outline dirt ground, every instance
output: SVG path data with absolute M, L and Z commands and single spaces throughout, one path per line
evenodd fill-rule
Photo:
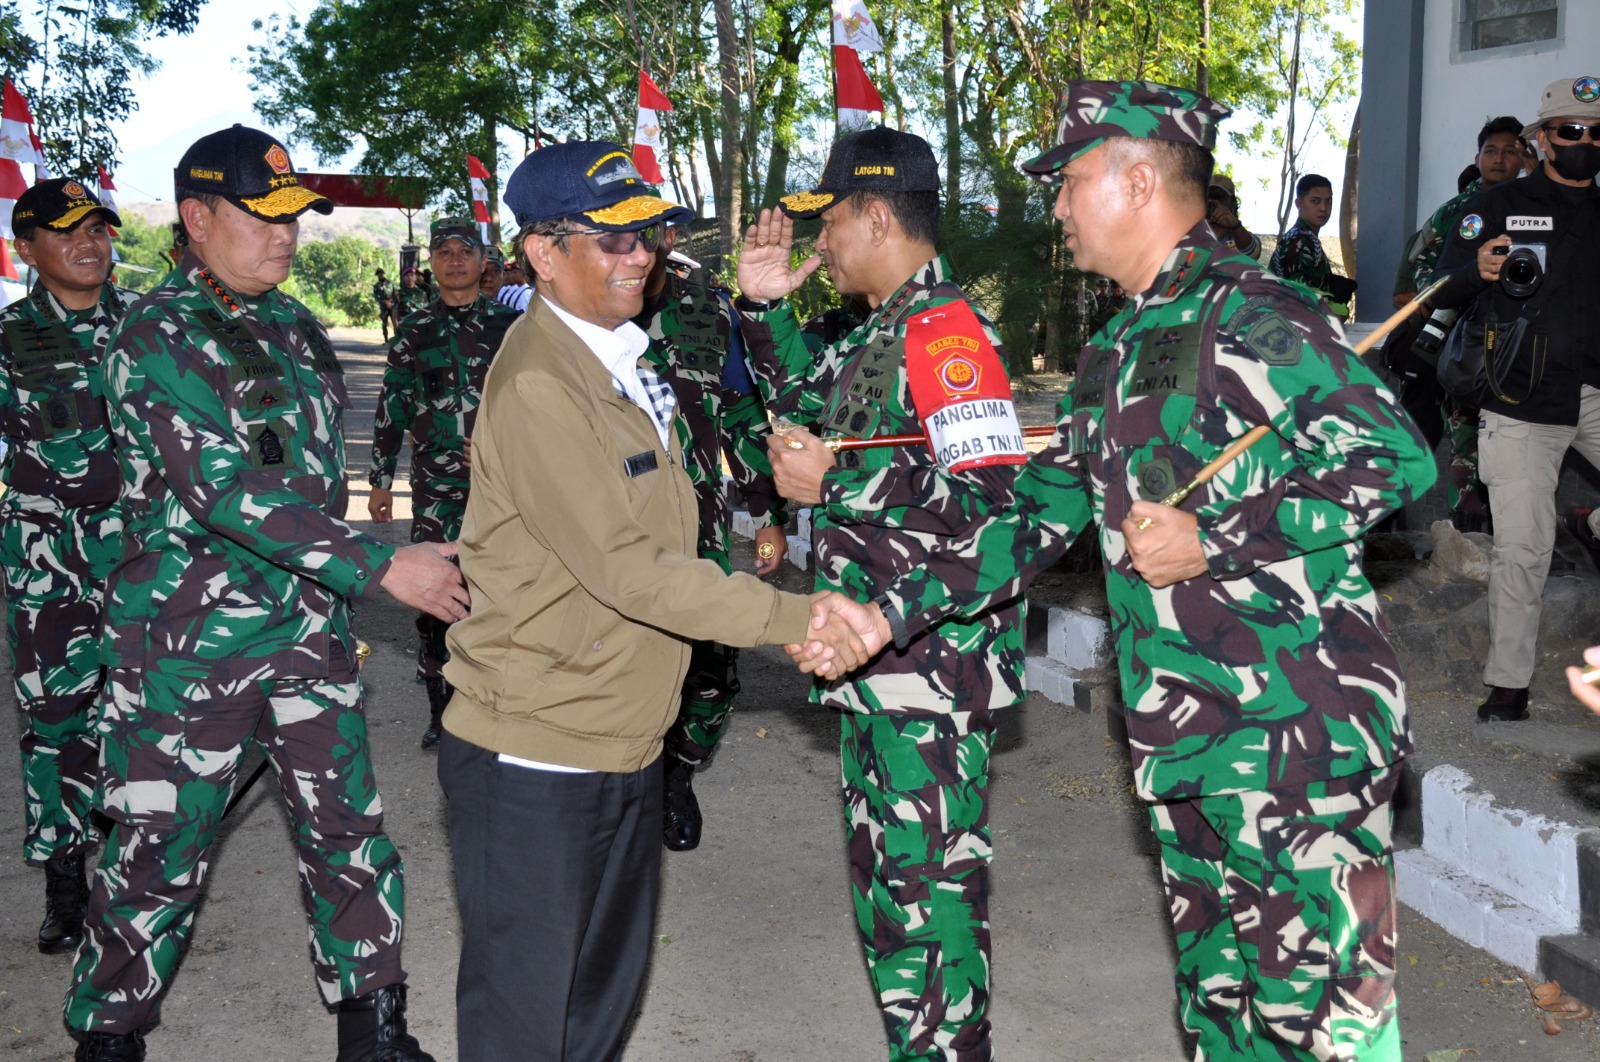
M 707 819 L 706 840 L 695 853 L 664 853 L 663 893 L 650 976 L 625 1056 L 638 1062 L 870 1062 L 886 1052 L 852 924 L 838 796 L 837 719 L 811 704 L 778 650 L 756 650 L 742 656 L 743 691 L 722 750 L 696 784 Z M 1191 1055 L 1178 1026 L 1170 977 L 1172 952 L 1143 811 L 1126 791 L 1126 756 L 1106 739 L 1106 720 L 1034 698 L 1003 714 L 993 770 L 992 817 L 997 854 L 993 875 L 994 1021 L 997 1056 L 1015 1062 L 1177 1060 Z M 187 1062 L 246 1057 L 258 1062 L 332 1059 L 336 1032 L 313 987 L 287 818 L 268 785 L 252 791 L 223 828 L 188 952 L 150 1039 L 152 1059 Z M 375 650 L 364 675 L 367 708 L 387 823 L 406 860 L 406 950 L 413 1030 L 440 1062 L 456 1059 L 452 994 L 458 927 L 435 757 L 417 748 L 426 699 L 413 679 L 411 615 L 384 599 L 362 609 L 358 626 Z M 1447 1048 L 1472 1047 L 1480 1060 L 1593 1060 L 1600 1052 L 1594 1021 L 1552 1039 L 1543 1036 L 1515 972 L 1403 908 L 1399 989 L 1407 1060 Z M 37 954 L 32 941 L 42 909 L 42 872 L 21 864 L 18 762 L 0 757 L 0 896 L 0 1059 L 63 1060 L 72 1052 L 58 1015 L 71 961 Z M 364 467 L 381 353 L 344 335 L 340 344 L 363 419 L 351 424 L 351 460 Z M 0 740 L 15 741 L 17 715 L 0 712 Z M 405 525 L 365 526 L 399 542 Z M 790 568 L 784 585 L 805 590 L 808 577 Z

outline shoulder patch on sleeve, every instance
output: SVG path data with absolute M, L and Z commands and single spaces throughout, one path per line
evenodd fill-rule
M 1484 226 L 1484 219 L 1476 213 L 1468 213 L 1461 221 L 1458 230 L 1459 237 L 1468 240 L 1475 239 L 1482 233 Z
M 1270 311 L 1248 321 L 1238 333 L 1239 338 L 1263 363 L 1273 366 L 1293 366 L 1301 360 L 1302 337 L 1288 318 L 1276 311 Z

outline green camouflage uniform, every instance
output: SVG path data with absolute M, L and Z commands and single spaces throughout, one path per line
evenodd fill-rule
M 96 308 L 69 312 L 41 283 L 28 295 L 0 312 L 0 426 L 7 448 L 1 475 L 8 489 L 0 499 L 0 547 L 5 573 L 10 658 L 15 695 L 23 716 L 21 745 L 25 811 L 24 858 L 35 862 L 78 853 L 94 844 L 89 820 L 98 758 L 94 721 L 102 677 L 97 648 L 105 581 L 121 552 L 122 518 L 116 503 L 120 481 L 100 383 L 100 360 L 110 331 L 138 295 L 106 284 Z
M 1467 517 L 1486 518 L 1489 510 L 1487 491 L 1478 474 L 1477 409 L 1441 389 L 1441 414 L 1445 422 L 1451 447 L 1450 473 L 1446 484 L 1448 505 L 1452 512 Z M 1440 206 L 1425 224 L 1407 260 L 1415 291 L 1420 291 L 1431 279 L 1447 240 L 1456 234 L 1468 212 L 1467 204 L 1483 190 L 1482 180 L 1471 181 L 1463 191 Z
M 688 474 L 696 494 L 699 516 L 698 557 L 715 561 L 726 574 L 732 571 L 729 555 L 731 515 L 723 485 L 722 466 L 724 457 L 757 528 L 786 525 L 785 507 L 773 482 L 765 442 L 769 430 L 766 413 L 757 394 L 725 389 L 723 379 L 731 344 L 732 314 L 728 304 L 701 283 L 680 278 L 669 270 L 661 296 L 647 302 L 638 322 L 652 338 L 644 359 L 674 390 L 680 415 L 676 422 Z M 711 641 L 694 642 L 678 718 L 665 738 L 665 752 L 692 766 L 704 765 L 716 747 L 738 690 L 737 649 Z
M 841 759 L 849 857 L 858 927 L 890 1040 L 891 1060 L 990 1058 L 988 868 L 992 855 L 987 798 L 993 710 L 1024 698 L 1023 602 L 1004 601 L 972 620 L 952 620 L 923 633 L 904 650 L 885 652 L 849 681 L 813 687 L 813 700 L 841 711 Z M 950 266 L 941 255 L 922 268 L 838 344 L 814 351 L 787 305 L 744 317 L 743 333 L 770 409 L 796 423 L 820 423 L 819 431 L 861 438 L 923 432 L 905 371 L 907 323 L 913 315 L 956 301 L 968 302 L 1004 365 L 1003 346 L 989 321 L 952 280 Z M 812 540 L 817 590 L 839 590 L 861 601 L 917 569 L 942 542 L 927 530 L 959 516 L 954 502 L 970 492 L 1000 507 L 1008 501 L 1016 465 L 992 465 L 954 475 L 938 467 L 924 446 L 847 450 L 825 480 L 824 503 L 836 492 L 861 500 L 856 510 L 845 516 L 825 505 L 815 508 Z
M 1431 455 L 1388 391 L 1350 350 L 1309 289 L 1278 280 L 1216 241 L 1202 221 L 1174 249 L 1152 285 L 1082 351 L 1076 383 L 1059 406 L 1057 432 L 1016 479 L 1014 504 L 1005 512 L 974 498 L 994 519 L 947 529 L 958 538 L 925 556 L 884 595 L 909 632 L 1010 599 L 1092 523 L 1098 523 L 1138 793 L 1150 802 L 1178 949 L 1177 985 L 1183 1024 L 1199 1038 L 1199 1059 L 1400 1059 L 1393 991 L 1395 932 L 1390 827 L 1395 764 L 1412 750 L 1400 670 L 1361 560 L 1361 533 L 1375 521 L 1425 491 L 1435 476 Z M 1210 573 L 1155 590 L 1133 569 L 1121 528 L 1134 499 L 1158 501 L 1251 428 L 1265 423 L 1274 430 L 1183 503 L 1197 518 Z M 872 510 L 872 497 L 837 498 L 837 508 Z
M 438 300 L 404 318 L 391 345 L 375 417 L 370 479 L 371 486 L 392 490 L 400 450 L 407 432 L 411 433 L 412 542 L 448 542 L 459 538 L 468 497 L 469 475 L 464 441 L 471 436 L 488 367 L 517 314 L 480 293 L 471 304 L 455 309 Z M 418 675 L 424 678 L 441 678 L 448 655 L 445 644 L 446 623 L 424 612 L 416 618 L 419 632 Z
M 403 893 L 400 856 L 386 834 L 368 749 L 351 625 L 351 601 L 379 583 L 394 550 L 343 522 L 348 497 L 342 429 L 347 397 L 342 372 L 326 334 L 303 307 L 277 290 L 249 298 L 216 287 L 192 253 L 129 313 L 110 340 L 103 377 L 121 470 L 126 537 L 122 560 L 108 585 L 101 660 L 109 669 L 99 726 L 103 749 L 97 803 L 115 824 L 97 873 L 65 1017 L 71 1029 L 129 1034 L 157 1021 L 159 1002 L 188 936 L 211 845 L 251 738 L 269 756 L 291 814 L 318 986 L 329 1003 L 404 981 L 400 958 Z
M 1270 270 L 1280 277 L 1298 282 L 1325 296 L 1334 271 L 1316 231 L 1307 226 L 1302 219 L 1298 219 L 1279 241 L 1270 260 Z
M 420 280 L 413 286 L 406 286 L 403 282 L 395 288 L 396 311 L 402 324 L 407 316 L 425 309 L 430 299 L 430 291 Z

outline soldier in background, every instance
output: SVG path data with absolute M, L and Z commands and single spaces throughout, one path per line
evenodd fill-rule
M 384 342 L 388 341 L 395 310 L 395 287 L 388 279 L 383 269 L 379 268 L 375 270 L 376 280 L 372 289 L 372 294 L 377 307 Z
M 107 283 L 113 262 L 109 227 L 123 222 L 77 179 L 55 179 L 37 183 L 18 197 L 12 217 L 18 255 L 38 276 L 32 292 L 0 312 L 0 429 L 5 441 L 4 494 L 0 499 L 0 558 L 4 565 L 12 683 L 23 722 L 21 739 L 25 812 L 24 859 L 45 866 L 46 910 L 37 945 L 47 955 L 77 948 L 89 895 L 84 859 L 97 840 L 90 822 L 99 751 L 94 725 L 102 678 L 97 646 L 105 581 L 121 552 L 122 520 L 116 504 L 120 483 L 98 370 L 109 332 L 138 295 Z
M 403 603 L 454 621 L 466 614 L 467 596 L 450 547 L 427 544 L 396 549 L 344 523 L 347 502 L 342 417 L 348 401 L 340 365 L 324 329 L 304 307 L 278 290 L 294 263 L 300 213 L 333 205 L 301 185 L 284 147 L 267 133 L 237 125 L 201 138 L 186 151 L 175 172 L 176 200 L 189 250 L 179 267 L 129 311 L 108 347 L 103 378 L 119 462 L 125 538 L 121 561 L 108 583 L 100 657 L 108 669 L 101 709 L 100 809 L 114 824 L 97 871 L 65 1015 L 81 1062 L 137 1062 L 190 932 L 212 845 L 249 743 L 256 742 L 272 765 L 292 822 L 316 979 L 324 1001 L 337 1010 L 341 1062 L 432 1062 L 406 1030 L 402 938 L 403 884 L 400 854 L 384 831 L 357 674 L 351 602 L 381 587 Z
M 402 270 L 402 279 L 401 286 L 396 294 L 395 321 L 397 335 L 400 322 L 407 316 L 423 308 L 430 300 L 429 291 L 421 282 L 417 268 L 407 267 Z
M 393 520 L 393 483 L 402 444 L 409 431 L 412 442 L 412 543 L 447 543 L 459 538 L 469 490 L 470 439 L 488 367 L 516 314 L 486 297 L 479 288 L 486 258 L 476 222 L 465 217 L 443 217 L 431 223 L 430 260 L 441 286 L 441 298 L 406 317 L 390 350 L 375 414 L 368 509 L 375 523 Z M 439 747 L 440 719 L 452 692 L 444 677 L 446 623 L 425 611 L 416 618 L 419 634 L 418 675 L 427 689 L 430 717 L 420 743 L 425 750 Z
M 1298 282 L 1320 293 L 1328 304 L 1329 312 L 1342 319 L 1349 316 L 1349 302 L 1355 291 L 1355 282 L 1334 272 L 1318 234 L 1332 216 L 1333 192 L 1331 182 L 1320 174 L 1305 174 L 1296 183 L 1296 221 L 1280 238 L 1270 260 L 1270 269 L 1280 277 Z
M 745 235 L 738 271 L 744 338 L 770 409 L 788 419 L 857 438 L 928 432 L 929 446 L 846 450 L 837 470 L 831 453 L 811 436 L 804 473 L 780 484 L 786 497 L 803 504 L 823 503 L 813 527 L 817 587 L 865 599 L 918 567 L 939 543 L 926 534 L 961 486 L 1002 506 L 1025 455 L 998 333 L 954 280 L 951 264 L 937 249 L 941 183 L 932 150 L 922 138 L 878 126 L 841 138 L 832 149 L 818 189 L 782 199 L 783 214 L 767 209 Z M 856 924 L 894 1057 L 977 1061 L 990 1058 L 988 872 L 992 856 L 987 799 L 994 710 L 1024 697 L 1021 603 L 1013 600 L 973 620 L 958 620 L 924 632 L 902 652 L 881 655 L 858 680 L 813 689 L 813 699 L 840 712 L 843 789 Z M 872 311 L 864 323 L 833 346 L 808 342 L 786 298 L 824 260 L 838 292 L 865 295 Z M 823 219 L 815 257 L 791 267 L 794 217 Z M 858 490 L 871 501 L 845 516 L 829 506 L 838 490 Z M 964 406 L 971 419 L 945 415 L 955 394 L 987 398 Z M 768 446 L 779 456 L 797 454 L 775 438 Z
M 484 266 L 479 285 L 481 293 L 493 301 L 504 283 L 505 267 L 505 254 L 498 245 L 491 243 L 484 247 L 485 255 Z
M 1376 596 L 1361 569 L 1361 535 L 1371 524 L 1429 488 L 1437 470 L 1415 427 L 1310 296 L 1217 241 L 1205 223 L 1205 193 L 1222 106 L 1187 90 L 1149 83 L 1075 81 L 1064 92 L 1058 145 L 1023 168 L 1061 186 L 1054 210 L 1077 261 L 1138 293 L 1122 328 L 1086 346 L 1051 443 L 1017 476 L 1014 505 L 998 508 L 974 491 L 964 506 L 992 519 L 949 523 L 953 537 L 877 595 L 878 641 L 902 646 L 952 615 L 975 615 L 1015 596 L 1092 524 L 1099 525 L 1137 792 L 1149 802 L 1178 952 L 1176 982 L 1183 1025 L 1199 1038 L 1197 1058 L 1400 1062 L 1401 1044 L 1393 987 L 1396 953 L 1391 827 L 1399 763 L 1412 749 L 1400 664 L 1386 636 Z M 1240 436 L 1263 424 L 1272 431 L 1177 508 L 1157 503 Z M 829 478 L 830 516 L 877 507 L 874 493 Z
M 671 255 L 678 228 L 667 227 L 646 281 L 643 309 L 634 320 L 652 340 L 644 361 L 673 388 L 677 399 L 686 469 L 698 502 L 698 556 L 713 561 L 730 574 L 731 515 L 723 485 L 723 456 L 756 526 L 757 576 L 776 573 L 787 551 L 786 511 L 773 483 L 765 443 L 769 431 L 766 413 L 752 383 L 731 308 L 723 295 L 707 285 L 682 276 L 668 265 L 694 265 L 681 255 Z M 699 846 L 703 820 L 692 787 L 693 772 L 707 764 L 721 737 L 739 687 L 736 648 L 709 641 L 695 641 L 683 687 L 679 716 L 664 740 L 663 841 L 668 850 L 687 851 Z

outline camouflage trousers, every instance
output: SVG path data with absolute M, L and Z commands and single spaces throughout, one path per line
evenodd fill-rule
M 889 1040 L 891 1062 L 932 1059 L 954 1062 L 986 1062 L 990 1059 L 988 878 L 992 853 L 987 798 L 992 726 L 987 711 L 936 714 L 842 714 L 841 747 L 844 804 L 853 901 L 860 935 Z
M 1150 815 L 1160 845 L 1164 887 L 1175 931 L 1178 959 L 1175 977 L 1183 1025 L 1199 1037 L 1196 1060 L 1401 1062 L 1401 1043 L 1394 990 L 1396 925 L 1391 837 L 1392 800 L 1400 769 L 1392 766 L 1381 771 L 1318 783 L 1299 790 L 1252 792 L 1154 804 Z
M 401 964 L 403 886 L 401 857 L 382 828 L 382 810 L 369 753 L 359 680 L 352 674 L 338 681 L 319 679 L 198 683 L 158 673 L 116 669 L 109 672 L 99 728 L 103 739 L 100 783 L 102 808 L 115 824 L 94 877 L 85 933 L 64 1010 L 69 1028 L 127 1034 L 158 1021 L 160 999 L 186 946 L 213 843 L 251 738 L 269 758 L 291 818 L 315 977 L 328 1004 L 405 980 Z
M 1461 518 L 1463 527 L 1486 531 L 1489 512 L 1488 492 L 1479 475 L 1478 436 L 1478 409 L 1464 405 L 1453 396 L 1445 395 L 1442 401 L 1442 411 L 1450 448 L 1450 465 L 1446 485 L 1448 507 L 1451 513 Z
M 103 586 L 121 551 L 121 510 L 9 513 L 0 535 L 5 565 L 8 641 L 15 696 L 22 715 L 21 753 L 25 816 L 24 859 L 37 861 L 84 851 L 96 841 L 89 819 L 99 751 L 94 725 L 102 678 L 97 645 L 103 606 Z
M 692 644 L 690 662 L 682 688 L 679 715 L 664 739 L 664 753 L 694 767 L 701 767 L 709 760 L 722 736 L 736 696 L 741 689 L 737 675 L 737 649 L 714 642 L 698 641 Z M 699 557 L 716 561 L 725 573 L 732 573 L 731 563 L 727 551 L 700 549 Z
M 450 542 L 459 539 L 467 501 L 467 492 L 450 485 L 440 486 L 423 479 L 413 465 L 412 487 L 413 495 L 412 542 Z M 449 624 L 426 613 L 419 613 L 416 621 L 419 637 L 417 674 L 421 678 L 442 678 L 444 665 L 448 659 L 445 637 Z

